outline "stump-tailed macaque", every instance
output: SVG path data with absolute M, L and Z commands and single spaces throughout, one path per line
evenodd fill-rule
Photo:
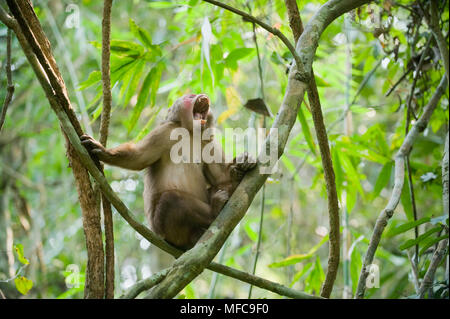
M 213 126 L 213 117 L 210 111 L 210 99 L 204 94 L 190 94 L 179 98 L 169 109 L 165 121 L 160 124 L 143 139 L 136 144 L 126 143 L 114 148 L 106 149 L 98 142 L 86 134 L 81 137 L 82 143 L 90 153 L 104 163 L 132 170 L 139 170 L 146 169 L 144 184 L 144 204 L 145 212 L 152 230 L 174 246 L 184 249 L 190 249 L 214 220 L 241 180 L 246 172 L 254 168 L 256 163 L 245 153 L 234 159 L 232 163 L 225 163 L 225 158 L 221 148 L 214 141 L 212 137 L 206 141 L 201 141 L 201 150 L 208 143 L 212 143 L 214 152 L 218 151 L 220 161 L 206 163 L 204 160 L 175 162 L 171 159 L 171 149 L 178 141 L 171 136 L 171 132 L 177 128 L 184 128 L 188 131 L 190 145 L 194 145 L 193 136 L 194 127 L 200 126 L 201 133 Z

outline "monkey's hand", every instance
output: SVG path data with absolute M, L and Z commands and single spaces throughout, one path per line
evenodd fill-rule
M 90 136 L 88 135 L 83 135 L 80 137 L 81 143 L 86 149 L 87 149 L 90 154 L 94 156 L 100 160 L 105 160 L 108 156 L 108 152 L 102 144 Z
M 222 209 L 225 204 L 229 198 L 229 194 L 228 191 L 219 189 L 219 190 L 214 193 L 211 197 L 211 209 L 214 216 L 218 216 L 217 215 Z
M 239 182 L 241 181 L 246 173 L 247 172 L 253 169 L 256 165 L 256 160 L 252 157 L 246 152 L 245 152 L 234 159 L 233 163 L 230 168 L 230 174 L 232 179 Z

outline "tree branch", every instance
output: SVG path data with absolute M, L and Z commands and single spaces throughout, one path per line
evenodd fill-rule
M 430 28 L 432 33 L 436 40 L 441 56 L 444 66 L 447 79 L 447 85 L 449 80 L 449 50 L 448 45 L 445 38 L 442 33 L 439 24 L 440 18 L 436 0 L 429 1 L 430 7 L 430 15 L 426 14 L 426 21 Z
M 13 96 L 15 88 L 12 82 L 11 61 L 11 30 L 9 27 L 7 31 L 6 48 L 6 62 L 5 66 L 7 81 L 7 90 L 0 117 L 0 132 L 2 128 L 6 117 L 6 113 Z
M 54 60 L 49 41 L 45 35 L 35 14 L 31 3 L 27 0 L 19 0 L 15 1 L 7 0 L 8 5 L 15 19 L 8 21 L 15 33 L 43 88 L 52 108 L 63 107 L 65 111 L 71 118 L 71 123 L 80 136 L 82 132 L 81 127 L 71 106 L 64 82 Z M 104 260 L 100 218 L 88 173 L 80 162 L 78 157 L 69 143 L 67 143 L 67 154 L 73 170 L 82 212 L 88 257 L 87 274 L 85 292 L 85 298 L 103 298 L 104 290 Z
M 444 149 L 444 154 L 442 162 L 442 177 L 443 197 L 443 211 L 444 215 L 449 215 L 449 132 L 447 129 L 447 132 Z
M 254 197 L 265 181 L 268 175 L 259 174 L 258 169 L 264 166 L 260 163 L 257 168 L 247 174 L 224 207 L 219 215 L 195 246 L 177 259 L 166 277 L 158 286 L 154 287 L 150 295 L 153 298 L 172 298 L 186 285 L 201 273 L 217 253 L 233 229 L 242 218 Z M 327 26 L 335 19 L 344 13 L 370 1 L 367 0 L 331 0 L 322 6 L 307 25 L 297 44 L 296 50 L 304 64 L 306 70 L 310 70 L 320 36 Z M 277 133 L 278 149 L 278 158 L 282 155 L 291 130 L 295 122 L 299 105 L 298 101 L 302 100 L 308 84 L 298 80 L 297 70 L 291 66 L 287 87 L 283 101 L 270 133 L 266 139 L 263 149 L 268 150 L 273 142 Z
M 382 234 L 389 220 L 392 216 L 399 202 L 404 182 L 405 166 L 405 157 L 409 154 L 418 134 L 424 131 L 432 114 L 435 109 L 447 86 L 447 80 L 445 75 L 441 81 L 435 92 L 426 106 L 422 115 L 408 133 L 395 157 L 395 177 L 393 190 L 389 201 L 387 205 L 380 214 L 376 222 L 371 238 L 368 249 L 364 257 L 363 263 L 356 292 L 355 298 L 363 298 L 364 296 L 366 285 L 366 280 L 369 273 L 368 269 L 373 260 L 376 250 L 381 239 Z
M 65 132 L 83 164 L 89 171 L 93 177 L 99 184 L 102 191 L 118 212 L 132 228 L 154 245 L 163 250 L 176 257 L 180 256 L 183 252 L 170 245 L 154 233 L 147 227 L 139 223 L 134 216 L 112 190 L 105 178 L 80 142 L 78 135 L 71 121 L 66 113 L 60 105 L 37 58 L 33 53 L 31 48 L 28 44 L 16 20 L 12 18 L 0 7 L 0 20 L 13 30 L 18 38 L 23 50 L 35 73 L 53 110 L 55 111 Z M 208 267 L 208 269 L 270 291 L 287 297 L 304 299 L 317 298 L 317 297 L 292 289 L 262 278 L 248 274 L 242 271 L 213 262 Z
M 419 297 L 424 299 L 425 294 L 432 286 L 434 278 L 435 273 L 442 259 L 446 255 L 446 251 L 448 244 L 448 239 L 442 239 L 439 244 L 438 247 L 434 253 L 432 258 L 428 269 L 421 284 L 419 292 Z
M 273 28 L 269 25 L 259 20 L 253 16 L 245 12 L 233 7 L 223 3 L 219 1 L 211 0 L 203 0 L 203 1 L 225 9 L 243 17 L 246 20 L 257 24 L 266 30 L 279 38 L 286 46 L 293 56 L 297 66 L 299 72 L 301 77 L 307 77 L 306 70 L 303 66 L 301 59 L 295 48 L 292 44 L 280 30 Z
M 321 293 L 321 297 L 329 298 L 332 291 L 334 282 L 336 278 L 339 265 L 340 253 L 340 239 L 339 206 L 335 180 L 335 176 L 329 146 L 327 134 L 323 118 L 318 90 L 313 70 L 311 72 L 311 80 L 308 87 L 307 92 L 310 103 L 315 129 L 323 166 L 327 192 L 329 220 L 330 231 L 328 268 L 325 280 L 322 286 Z M 303 32 L 303 26 L 296 0 L 285 0 L 290 24 L 296 43 Z M 303 100 L 298 100 L 299 108 Z
M 138 282 L 134 285 L 125 293 L 121 296 L 120 295 L 120 299 L 133 299 L 137 297 L 142 292 L 150 289 L 157 284 L 163 280 L 167 274 L 169 270 L 169 268 L 167 268 L 155 274 L 150 277 L 145 279 Z
M 104 0 L 102 28 L 102 74 L 103 96 L 103 107 L 101 115 L 100 134 L 100 142 L 105 148 L 107 143 L 112 101 L 110 71 L 110 38 L 111 18 L 112 0 Z M 110 299 L 114 298 L 114 276 L 115 272 L 114 267 L 114 242 L 113 221 L 111 205 L 104 195 L 102 194 L 101 198 L 104 218 L 105 240 L 105 298 Z
M 111 18 L 112 0 L 104 0 L 103 16 L 102 25 L 102 61 L 101 65 L 102 69 L 103 104 L 101 116 L 100 135 L 100 143 L 104 146 L 106 146 L 107 142 L 110 118 L 112 99 L 111 90 L 110 67 L 110 38 Z

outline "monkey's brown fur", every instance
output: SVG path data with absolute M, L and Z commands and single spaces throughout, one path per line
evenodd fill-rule
M 222 159 L 221 163 L 174 163 L 170 158 L 170 149 L 178 140 L 170 140 L 171 131 L 175 128 L 183 127 L 189 130 L 192 145 L 193 118 L 198 119 L 202 122 L 202 129 L 213 126 L 213 117 L 209 109 L 209 99 L 203 94 L 198 95 L 186 95 L 176 100 L 169 110 L 166 120 L 159 125 L 144 138 L 136 144 L 126 143 L 114 148 L 106 149 L 98 142 L 88 135 L 83 135 L 81 139 L 84 146 L 101 161 L 111 165 L 133 170 L 139 170 L 146 169 L 144 181 L 144 207 L 151 229 L 170 243 L 182 249 L 189 249 L 194 245 L 216 217 L 243 177 L 246 171 L 251 170 L 256 164 L 250 161 L 247 154 L 243 154 L 239 160 L 235 160 L 231 163 L 225 163 L 223 153 L 219 145 L 214 144 L 214 151 L 219 151 Z M 202 147 L 207 143 L 202 143 Z

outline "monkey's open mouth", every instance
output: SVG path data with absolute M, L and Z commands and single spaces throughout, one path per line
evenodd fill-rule
M 199 94 L 195 99 L 193 111 L 193 118 L 196 120 L 201 120 L 202 125 L 206 124 L 206 120 L 207 116 L 209 110 L 210 102 L 209 98 L 204 94 Z

